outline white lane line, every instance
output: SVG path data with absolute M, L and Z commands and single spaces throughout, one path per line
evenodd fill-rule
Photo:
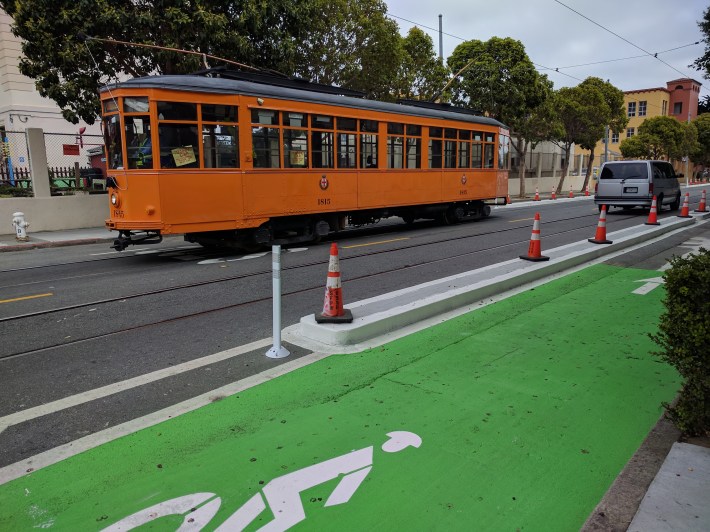
M 272 344 L 272 339 L 263 339 L 251 343 L 174 366 L 84 392 L 11 414 L 0 418 L 0 434 L 10 426 L 95 400 L 182 373 L 231 358 Z
M 30 473 L 119 438 L 158 424 L 207 405 L 215 401 L 238 393 L 323 359 L 331 355 L 322 353 L 312 353 L 303 357 L 282 364 L 256 375 L 254 375 L 153 413 L 84 437 L 36 455 L 28 459 L 0 468 L 0 485 L 4 484 Z

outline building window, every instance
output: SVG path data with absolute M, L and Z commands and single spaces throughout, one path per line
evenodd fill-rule
M 682 114 L 682 102 L 676 102 L 675 104 L 674 102 L 673 113 L 673 114 L 677 115 Z
M 635 130 L 632 126 L 631 128 L 627 128 L 626 133 L 626 137 L 629 138 L 633 137 L 635 132 Z
M 619 141 L 619 133 L 612 133 L 611 138 L 611 143 L 618 143 Z
M 668 102 L 664 100 L 662 103 L 662 116 L 666 116 L 667 114 Z
M 646 116 L 647 110 L 646 112 L 647 106 L 647 102 L 645 101 L 640 101 L 639 103 L 638 112 L 638 116 Z
M 636 116 L 636 102 L 629 102 L 628 104 L 627 111 L 627 115 L 628 117 L 632 117 Z

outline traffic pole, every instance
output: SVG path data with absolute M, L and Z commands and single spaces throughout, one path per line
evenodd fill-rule
M 272 245 L 272 272 L 273 286 L 272 290 L 273 294 L 273 347 L 267 351 L 265 355 L 270 358 L 278 359 L 287 357 L 290 353 L 286 348 L 281 345 L 281 245 Z

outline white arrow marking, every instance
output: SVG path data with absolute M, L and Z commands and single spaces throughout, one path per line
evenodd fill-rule
M 661 277 L 654 278 L 634 281 L 637 282 L 644 282 L 645 284 L 640 287 L 632 292 L 632 293 L 640 295 L 644 295 L 648 293 L 660 285 L 664 284 L 664 279 Z

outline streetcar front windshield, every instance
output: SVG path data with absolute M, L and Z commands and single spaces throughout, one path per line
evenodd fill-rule
M 104 118 L 103 122 L 103 126 L 104 139 L 108 158 L 107 160 L 108 168 L 113 169 L 123 169 L 124 165 L 123 161 L 122 144 L 122 131 L 121 131 L 119 115 L 112 115 Z

